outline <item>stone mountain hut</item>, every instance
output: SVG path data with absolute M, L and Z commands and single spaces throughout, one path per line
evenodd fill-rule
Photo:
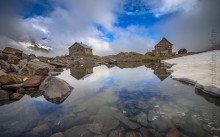
M 151 51 L 153 52 L 151 54 L 155 56 L 171 56 L 175 54 L 172 52 L 172 48 L 173 44 L 169 42 L 166 38 L 163 37 L 161 41 L 157 44 L 155 45 L 155 49 Z
M 74 43 L 70 48 L 69 46 L 69 55 L 72 56 L 76 56 L 74 55 L 79 56 L 86 56 L 93 55 L 92 50 L 92 48 L 88 46 L 87 45 L 82 43 L 83 42 L 79 43 L 78 42 Z

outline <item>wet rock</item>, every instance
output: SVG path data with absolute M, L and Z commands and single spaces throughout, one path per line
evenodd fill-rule
M 19 77 L 17 75 L 13 75 L 10 74 L 6 75 L 0 76 L 0 84 L 4 85 L 19 84 L 23 82 L 23 80 Z
M 0 70 L 0 77 L 6 75 L 8 75 L 2 70 Z
M 4 100 L 8 100 L 9 98 L 8 92 L 3 90 L 0 90 L 0 101 Z
M 15 84 L 7 85 L 3 85 L 2 88 L 8 90 L 16 90 L 24 86 L 23 85 L 22 83 L 20 84 Z
M 40 134 L 40 136 L 45 137 L 47 137 L 51 135 L 52 133 L 52 132 L 47 124 L 42 124 L 40 125 L 36 126 L 38 127 L 33 128 L 31 132 Z
M 24 95 L 26 91 L 25 90 L 24 88 L 19 88 L 16 92 L 16 93 L 23 94 Z
M 65 137 L 94 137 L 94 136 L 90 131 L 89 133 L 89 129 L 88 131 L 84 126 L 77 126 L 73 127 L 69 129 L 64 132 Z
M 10 69 L 10 64 L 7 62 L 3 60 L 0 60 L 0 68 L 7 71 L 8 70 Z
M 95 123 L 99 123 L 103 125 L 102 131 L 105 133 L 111 130 L 116 128 L 119 124 L 119 122 L 115 117 L 114 119 L 114 115 L 118 112 L 116 112 L 116 109 L 109 107 L 102 107 L 98 112 L 94 119 L 94 120 Z
M 20 100 L 24 95 L 17 93 L 13 93 L 10 97 L 11 99 L 16 100 Z
M 179 129 L 173 128 L 171 129 L 170 129 L 168 133 L 167 132 L 166 137 L 180 137 L 180 134 L 178 130 Z
M 59 72 L 49 72 L 49 76 L 56 76 L 62 74 Z
M 61 132 L 57 132 L 59 133 L 56 133 L 50 136 L 51 137 L 65 137 L 63 133 Z
M 63 102 L 69 95 L 71 92 L 73 88 L 74 87 L 72 87 L 65 81 L 61 79 L 56 77 L 48 76 L 41 84 L 39 88 L 40 91 L 43 91 L 43 94 L 46 99 L 52 102 L 57 103 Z
M 142 112 L 140 113 L 133 118 L 130 119 L 133 120 L 140 124 L 144 126 L 147 126 L 148 124 L 148 118 L 146 114 Z
M 126 137 L 142 137 L 142 135 L 138 132 L 131 131 L 126 133 Z
M 109 137 L 124 137 L 125 136 L 125 132 L 122 130 L 112 130 L 114 131 L 110 132 Z
M 13 72 L 18 72 L 19 71 L 19 67 L 13 64 L 11 64 L 10 67 Z
M 34 75 L 30 77 L 25 81 L 23 83 L 25 88 L 38 87 L 41 83 L 42 76 Z
M 93 123 L 95 124 L 87 124 L 86 127 L 88 130 L 96 134 L 102 134 L 102 131 L 101 130 L 103 126 L 102 125 L 98 123 Z
M 23 75 L 27 75 L 31 76 L 34 75 L 47 76 L 50 69 L 52 69 L 54 68 L 50 65 L 43 62 L 38 61 L 34 60 L 32 60 L 28 62 L 19 72 L 19 73 Z

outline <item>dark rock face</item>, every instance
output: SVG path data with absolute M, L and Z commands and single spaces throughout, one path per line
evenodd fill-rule
M 8 100 L 9 98 L 8 92 L 3 90 L 0 90 L 0 101 L 4 100 Z
M 15 75 L 9 75 L 11 74 L 7 75 L 0 76 L 0 84 L 4 85 L 19 84 L 23 82 L 23 80 L 19 77 Z
M 49 101 L 56 103 L 60 103 L 64 101 L 69 95 L 71 92 L 73 88 L 74 87 L 71 87 L 68 83 L 61 79 L 56 77 L 48 76 L 41 84 L 39 88 L 40 91 L 43 91 L 43 94 L 45 98 Z
M 30 77 L 25 81 L 24 80 L 23 84 L 25 88 L 38 87 L 41 83 L 42 76 L 39 76 L 35 75 Z

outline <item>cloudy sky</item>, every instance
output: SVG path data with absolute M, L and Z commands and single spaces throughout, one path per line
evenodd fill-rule
M 174 50 L 177 51 L 181 48 L 186 48 L 190 51 L 200 51 L 210 48 L 210 41 L 212 28 L 218 31 L 216 41 L 220 44 L 220 11 L 219 9 L 220 1 L 218 0 L 136 0 L 0 0 L 0 45 L 1 49 L 7 46 L 12 46 L 24 50 L 25 52 L 34 53 L 38 55 L 46 55 L 51 56 L 68 54 L 68 47 L 75 42 L 82 42 L 93 48 L 94 54 L 103 55 L 115 54 L 121 52 L 128 52 L 132 51 L 142 53 L 152 50 L 155 44 L 165 37 L 174 45 Z M 26 47 L 32 46 L 33 43 L 51 48 L 50 52 L 41 52 L 32 50 Z

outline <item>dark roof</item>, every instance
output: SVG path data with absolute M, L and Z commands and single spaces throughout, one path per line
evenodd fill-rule
M 164 36 L 161 41 L 157 44 L 156 45 L 156 46 L 161 43 L 168 43 L 165 45 L 169 44 L 170 45 L 174 45 L 172 43 L 168 41 Z
M 91 47 L 87 46 L 87 45 L 82 43 L 81 41 L 81 43 L 77 42 L 75 42 L 71 47 L 75 45 L 76 44 L 77 44 L 87 49 L 93 49 Z M 69 46 L 69 48 L 70 48 L 70 47 Z

